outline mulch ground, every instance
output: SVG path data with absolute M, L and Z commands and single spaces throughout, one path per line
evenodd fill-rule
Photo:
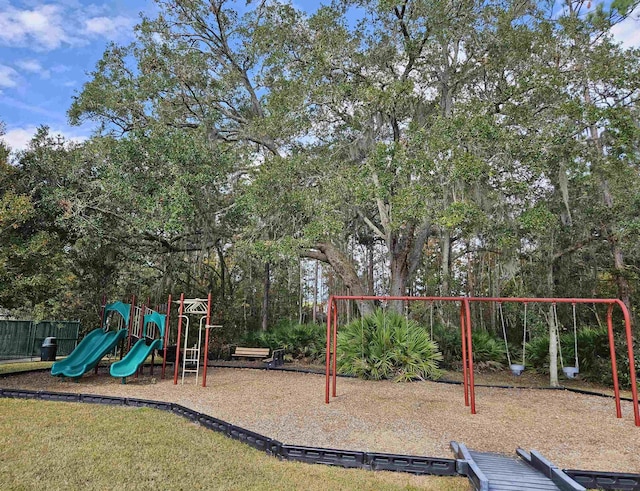
M 562 391 L 476 387 L 477 414 L 472 416 L 465 405 L 462 386 L 430 382 L 396 383 L 386 381 L 376 382 L 347 378 L 338 378 L 338 396 L 328 405 L 324 403 L 325 376 L 316 374 L 231 368 L 208 367 L 207 388 L 196 385 L 194 375 L 186 376 L 184 384 L 173 385 L 172 379 L 160 380 L 158 368 L 152 378 L 148 373 L 123 385 L 101 369 L 100 375 L 86 374 L 78 383 L 50 376 L 47 372 L 17 374 L 0 380 L 0 387 L 97 394 L 171 401 L 290 444 L 356 450 L 445 457 L 451 457 L 449 442 L 456 439 L 474 450 L 499 452 L 513 455 L 516 448 L 535 449 L 561 468 L 627 472 L 640 472 L 640 428 L 634 427 L 632 403 L 622 401 L 623 419 L 616 419 L 614 400 Z

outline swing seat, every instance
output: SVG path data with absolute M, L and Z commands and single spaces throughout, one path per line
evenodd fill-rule
M 518 376 L 520 376 L 525 369 L 525 366 L 520 364 L 510 364 L 510 369 L 513 375 Z
M 565 376 L 570 379 L 574 379 L 577 373 L 578 374 L 580 370 L 576 367 L 569 367 L 567 366 L 562 369 Z

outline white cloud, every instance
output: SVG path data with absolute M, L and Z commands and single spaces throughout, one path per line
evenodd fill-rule
M 15 151 L 25 149 L 30 141 L 34 134 L 34 129 L 30 129 L 16 128 L 17 129 L 8 130 L 4 135 L 0 137 L 11 149 Z
M 15 63 L 18 68 L 27 72 L 32 73 L 38 74 L 42 78 L 47 80 L 50 76 L 50 71 L 42 66 L 37 60 L 29 59 L 20 60 Z
M 0 42 L 9 46 L 30 46 L 36 49 L 51 50 L 60 47 L 63 43 L 72 44 L 77 40 L 66 31 L 65 27 L 69 27 L 62 8 L 56 5 L 38 5 L 31 10 L 25 9 L 21 10 L 10 6 L 0 11 Z
M 24 127 L 8 128 L 5 134 L 0 137 L 14 152 L 24 150 L 27 148 L 29 143 L 34 136 L 37 130 L 36 126 L 31 125 Z M 50 135 L 55 136 L 60 135 L 65 138 L 65 140 L 78 143 L 86 140 L 88 137 L 84 134 L 52 128 L 50 130 Z
M 615 40 L 623 44 L 624 47 L 629 48 L 636 47 L 636 48 L 640 47 L 640 6 L 638 6 L 631 15 L 611 29 L 611 32 Z
M 84 21 L 84 32 L 90 36 L 101 36 L 110 39 L 116 39 L 122 37 L 122 33 L 132 32 L 132 29 L 135 22 L 134 19 L 122 16 L 112 17 L 99 16 L 90 18 Z
M 19 74 L 12 68 L 8 66 L 4 65 L 0 65 L 0 87 L 10 88 L 17 86 L 17 81 Z
M 87 5 L 81 5 L 75 2 L 59 2 L 55 4 L 47 3 L 20 9 L 0 1 L 0 45 L 15 47 L 26 47 L 38 51 L 49 51 L 57 49 L 64 45 L 78 46 L 87 44 L 91 38 L 102 37 L 112 40 L 123 39 L 132 36 L 136 19 L 120 15 L 112 17 L 105 16 L 105 6 Z

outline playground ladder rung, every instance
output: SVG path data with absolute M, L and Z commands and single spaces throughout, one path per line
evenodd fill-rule
M 184 358 L 182 359 L 186 362 L 198 362 L 200 357 L 200 350 L 197 348 L 188 348 L 190 349 L 185 349 Z

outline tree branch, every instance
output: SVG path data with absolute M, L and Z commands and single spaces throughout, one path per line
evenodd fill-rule
M 325 263 L 329 263 L 329 261 L 327 255 L 317 250 L 309 249 L 301 249 L 300 254 L 303 257 L 311 259 L 315 259 Z
M 376 236 L 377 236 L 383 240 L 387 241 L 387 236 L 367 217 L 359 210 L 357 210 L 357 213 L 360 218 L 366 223 Z
M 376 197 L 376 203 L 380 216 L 382 226 L 385 233 L 382 237 L 388 243 L 390 240 L 391 226 L 390 219 L 387 207 L 382 198 Z M 377 173 L 374 171 L 372 174 L 372 179 L 376 188 L 376 192 L 381 187 Z
M 564 256 L 572 253 L 584 247 L 599 238 L 601 238 L 597 236 L 591 236 L 578 242 L 569 247 L 568 247 L 561 251 L 556 252 L 552 257 L 552 262 L 556 262 Z

